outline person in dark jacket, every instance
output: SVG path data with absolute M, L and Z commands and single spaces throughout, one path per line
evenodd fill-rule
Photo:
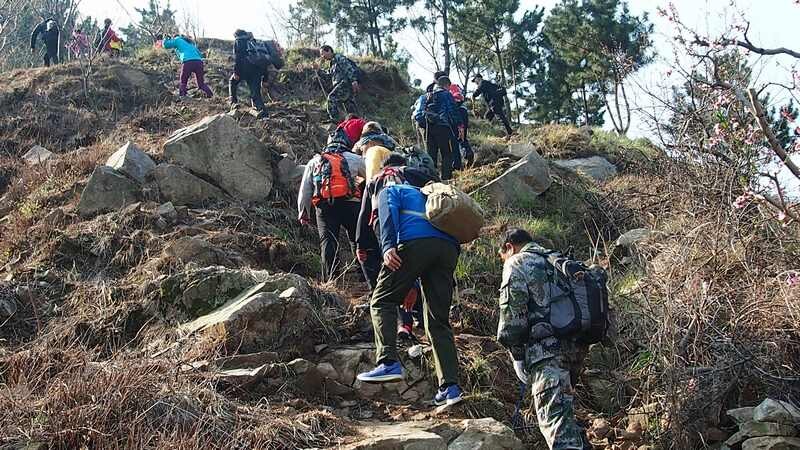
M 247 53 L 248 43 L 253 37 L 252 33 L 247 32 L 243 30 L 237 30 L 234 34 L 235 39 L 234 46 L 234 72 L 230 78 L 229 83 L 229 92 L 231 105 L 235 107 L 238 103 L 238 88 L 241 81 L 245 81 L 249 88 L 253 106 L 259 111 L 258 117 L 262 118 L 267 116 L 266 106 L 263 100 L 261 88 L 267 74 L 264 70 L 249 62 L 247 58 Z
M 435 165 L 439 168 L 442 180 L 448 180 L 452 177 L 454 151 L 458 151 L 455 132 L 459 125 L 459 120 L 455 103 L 452 96 L 447 88 L 451 83 L 448 77 L 444 76 L 437 79 L 437 85 L 433 91 L 422 95 L 418 100 L 416 109 L 414 113 L 414 119 L 419 127 L 423 129 L 427 151 L 434 161 Z M 441 155 L 441 163 L 439 163 L 439 155 Z
M 375 336 L 377 368 L 357 375 L 359 381 L 376 383 L 398 381 L 404 378 L 403 368 L 399 361 L 396 332 L 398 308 L 419 278 L 423 294 L 425 330 L 433 349 L 434 362 L 439 388 L 433 400 L 435 405 L 452 405 L 462 401 L 462 391 L 458 384 L 458 357 L 449 317 L 454 287 L 453 275 L 459 258 L 460 248 L 457 240 L 433 226 L 425 216 L 426 197 L 417 187 L 399 184 L 384 188 L 379 195 L 380 244 L 384 263 L 378 278 L 378 282 L 370 303 L 370 308 Z
M 51 63 L 58 64 L 59 60 L 60 34 L 60 30 L 57 23 L 52 19 L 46 19 L 38 24 L 32 32 L 30 41 L 32 53 L 35 53 L 37 39 L 41 36 L 45 46 L 44 59 L 44 66 L 49 67 Z
M 496 116 L 501 120 L 508 136 L 512 135 L 513 131 L 507 118 L 505 112 L 505 90 L 493 83 L 483 79 L 482 75 L 478 74 L 473 77 L 472 81 L 479 86 L 473 93 L 473 100 L 483 96 L 488 108 L 484 118 L 491 121 Z

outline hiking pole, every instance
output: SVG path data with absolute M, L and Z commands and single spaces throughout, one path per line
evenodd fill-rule
M 527 384 L 520 382 L 520 393 L 519 397 L 515 406 L 515 410 L 511 420 L 514 430 L 520 430 L 527 431 L 528 428 L 525 422 L 525 420 L 521 413 L 522 401 L 523 403 Z

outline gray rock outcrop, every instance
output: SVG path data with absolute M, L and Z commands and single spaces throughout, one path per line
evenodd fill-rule
M 81 195 L 78 207 L 79 214 L 84 217 L 89 217 L 96 214 L 120 209 L 139 200 L 141 194 L 139 185 L 127 177 L 107 166 L 99 166 L 95 169 Z
M 171 164 L 160 164 L 155 169 L 153 173 L 162 198 L 176 205 L 183 206 L 200 206 L 226 199 L 224 192 L 216 186 L 192 174 L 178 166 Z
M 617 175 L 617 168 L 610 162 L 606 159 L 600 156 L 592 156 L 592 157 L 567 160 L 557 160 L 552 163 L 560 168 L 572 171 L 589 177 L 598 182 L 603 182 L 608 180 Z
M 153 170 L 156 166 L 152 159 L 132 142 L 128 142 L 108 158 L 106 165 L 110 167 L 140 183 L 145 183 L 147 177 Z
M 545 192 L 551 185 L 550 171 L 547 161 L 536 152 L 532 151 L 525 157 L 500 176 L 479 189 L 476 193 L 487 195 L 491 204 L 498 207 L 509 206 L 532 200 L 537 196 Z
M 273 173 L 268 149 L 250 132 L 241 128 L 234 119 L 227 115 L 223 114 L 204 118 L 199 122 L 177 131 L 165 142 L 164 153 L 168 160 L 210 180 L 236 199 L 247 202 L 266 200 L 273 186 Z

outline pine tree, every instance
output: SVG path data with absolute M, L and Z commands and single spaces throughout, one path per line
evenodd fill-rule
M 385 57 L 387 36 L 406 27 L 406 19 L 394 17 L 394 13 L 400 6 L 411 6 L 415 0 L 308 0 L 303 6 L 318 11 L 323 19 L 336 26 L 337 40 L 346 46 L 348 44 L 356 48 L 361 48 L 360 42 L 366 42 L 367 50 L 374 56 Z
M 162 8 L 160 0 L 149 0 L 149 5 L 145 8 L 135 8 L 136 12 L 141 16 L 137 23 L 121 29 L 126 38 L 126 46 L 133 49 L 150 46 L 158 35 L 173 35 L 179 33 L 179 28 L 176 22 L 176 11 L 171 9 L 169 0 L 167 1 L 166 6 Z
M 536 97 L 528 117 L 539 122 L 569 121 L 587 125 L 601 125 L 606 111 L 618 133 L 624 134 L 630 126 L 630 107 L 624 83 L 627 76 L 653 60 L 649 51 L 652 45 L 650 38 L 654 27 L 649 22 L 646 14 L 641 17 L 631 15 L 626 3 L 621 0 L 562 0 L 551 12 L 546 20 L 539 43 L 540 60 L 534 71 L 532 80 L 536 87 Z

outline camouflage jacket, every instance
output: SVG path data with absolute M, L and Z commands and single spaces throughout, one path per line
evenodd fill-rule
M 340 54 L 335 54 L 328 72 L 334 85 L 344 82 L 352 83 L 353 81 L 357 81 L 357 75 L 355 67 L 348 58 Z
M 509 349 L 515 361 L 525 360 L 527 367 L 549 358 L 576 350 L 576 344 L 570 340 L 559 339 L 554 336 L 549 320 L 550 305 L 548 296 L 544 293 L 544 283 L 553 276 L 553 269 L 544 258 L 535 253 L 548 251 L 533 243 L 524 246 L 522 251 L 508 259 L 504 264 L 502 284 L 500 290 L 500 315 L 497 338 L 502 345 Z

